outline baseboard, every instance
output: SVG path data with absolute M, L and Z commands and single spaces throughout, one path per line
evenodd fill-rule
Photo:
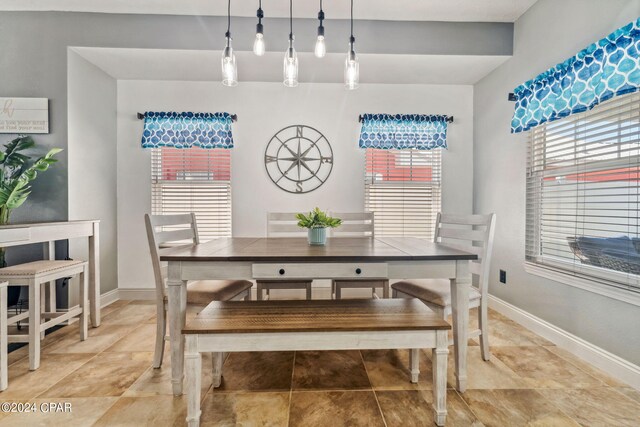
M 120 290 L 116 288 L 103 294 L 101 294 L 100 301 L 101 308 L 103 308 L 107 306 L 120 299 L 119 291 Z
M 126 300 L 154 300 L 156 297 L 156 293 L 155 289 L 151 288 L 118 288 L 119 299 Z
M 636 389 L 640 390 L 640 366 L 634 364 L 570 333 L 517 307 L 494 296 L 489 295 L 489 306 L 495 310 L 562 348 L 600 369 L 618 380 L 627 384 Z

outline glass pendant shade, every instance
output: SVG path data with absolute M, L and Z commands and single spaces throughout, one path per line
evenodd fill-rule
M 253 47 L 253 51 L 255 55 L 259 56 L 263 56 L 265 53 L 265 46 L 264 37 L 262 33 L 256 33 L 256 35 Z
M 237 77 L 237 70 L 236 59 L 232 48 L 230 44 L 230 40 L 228 40 L 227 45 L 224 49 L 221 62 L 222 70 L 222 84 L 226 86 L 237 86 L 238 82 Z
M 318 35 L 316 42 L 315 47 L 314 53 L 317 58 L 322 58 L 326 55 L 326 50 L 325 39 L 323 35 Z
M 296 87 L 298 84 L 298 61 L 297 54 L 293 45 L 293 40 L 291 39 L 287 50 L 285 54 L 284 61 L 284 70 L 283 68 L 284 81 L 283 82 L 285 86 L 290 87 Z
M 345 61 L 345 68 L 344 75 L 345 87 L 350 90 L 358 89 L 359 85 L 359 65 L 357 57 L 352 48 L 350 50 Z

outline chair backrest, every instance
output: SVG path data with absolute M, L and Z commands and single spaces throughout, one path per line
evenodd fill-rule
M 374 237 L 374 212 L 331 212 L 330 216 L 342 219 L 342 224 L 338 227 L 331 230 L 331 237 Z
M 296 217 L 296 213 L 283 213 L 269 212 L 267 215 L 267 237 L 304 237 L 308 234 L 306 230 L 297 226 L 298 220 Z
M 459 215 L 438 213 L 435 226 L 434 241 L 458 249 L 478 255 L 478 261 L 470 261 L 469 268 L 472 278 L 472 283 L 478 287 L 483 299 L 483 304 L 487 302 L 488 281 L 496 219 L 496 214 L 478 215 Z
M 165 288 L 166 270 L 160 261 L 159 250 L 163 247 L 171 246 L 171 243 L 190 241 L 194 244 L 198 244 L 199 240 L 197 228 L 196 217 L 194 213 L 187 214 L 165 215 L 153 215 L 145 214 L 145 223 L 154 275 L 156 288 L 156 297 L 159 302 L 163 301 Z

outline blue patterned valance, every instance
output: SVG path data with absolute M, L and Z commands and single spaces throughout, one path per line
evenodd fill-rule
M 232 125 L 232 118 L 230 114 L 226 113 L 160 112 L 146 112 L 144 116 L 144 130 L 142 136 L 142 148 L 170 147 L 179 148 L 188 148 L 195 146 L 208 149 L 217 148 L 233 148 Z
M 428 150 L 436 148 L 447 148 L 446 138 L 448 117 L 443 115 L 409 115 L 365 114 L 362 119 L 362 125 L 359 143 L 359 148 L 394 149 L 411 149 Z
M 591 45 L 565 61 L 515 89 L 516 104 L 511 126 L 511 133 L 526 131 L 538 125 L 565 117 L 571 114 L 583 112 L 613 97 L 637 91 L 640 86 L 640 19 L 617 30 L 605 38 Z

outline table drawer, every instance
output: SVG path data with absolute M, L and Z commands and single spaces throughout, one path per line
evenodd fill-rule
M 256 263 L 252 265 L 253 279 L 342 279 L 373 278 L 386 279 L 388 276 L 388 268 L 386 263 Z

